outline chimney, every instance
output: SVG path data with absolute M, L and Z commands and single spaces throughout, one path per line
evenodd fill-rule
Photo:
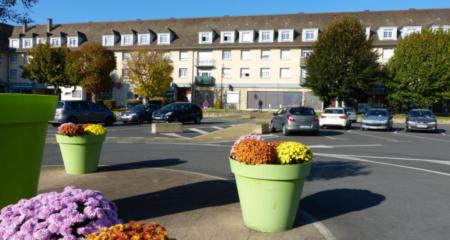
M 28 22 L 23 22 L 22 25 L 22 33 L 24 33 L 25 34 L 28 28 L 27 23 Z
M 53 20 L 50 18 L 48 18 L 47 27 L 47 32 L 51 32 L 51 31 L 53 28 Z

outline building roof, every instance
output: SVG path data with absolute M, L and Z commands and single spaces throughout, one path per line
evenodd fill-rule
M 322 30 L 330 21 L 340 16 L 347 15 L 354 16 L 360 19 L 363 25 L 371 28 L 371 35 L 374 39 L 374 46 L 395 45 L 398 41 L 379 41 L 375 30 L 382 26 L 396 26 L 400 29 L 404 26 L 420 26 L 427 28 L 433 25 L 450 25 L 450 9 L 436 9 L 412 10 L 386 11 L 371 11 L 357 12 L 292 14 L 280 15 L 270 15 L 248 16 L 195 18 L 150 20 L 117 21 L 113 22 L 91 22 L 68 24 L 55 24 L 48 36 L 61 35 L 76 36 L 79 31 L 86 39 L 82 42 L 101 42 L 102 35 L 138 33 L 154 33 L 173 32 L 174 38 L 170 45 L 156 46 L 155 37 L 150 46 L 151 47 L 165 49 L 200 49 L 223 48 L 237 48 L 292 47 L 311 46 L 311 43 L 301 42 L 301 33 L 303 28 L 318 28 Z M 236 40 L 234 44 L 226 44 L 220 43 L 220 31 L 255 30 L 255 37 L 258 30 L 264 29 L 294 29 L 294 42 L 288 42 L 280 43 L 276 41 L 272 43 L 258 43 L 256 37 L 254 43 L 240 43 Z M 29 26 L 24 34 L 21 26 L 14 27 L 11 37 L 32 36 L 47 36 L 47 25 Z M 212 44 L 198 44 L 198 35 L 199 31 L 212 31 L 216 33 Z M 118 50 L 131 48 L 120 46 L 120 42 L 111 48 Z

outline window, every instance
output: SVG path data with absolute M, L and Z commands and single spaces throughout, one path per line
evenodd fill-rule
M 78 47 L 78 37 L 68 37 L 68 39 L 67 43 L 68 47 Z
M 279 35 L 278 42 L 293 42 L 294 38 L 294 30 L 292 29 L 282 29 L 278 30 Z
M 47 42 L 47 38 L 39 37 L 41 38 L 36 38 L 36 44 L 46 44 Z
M 212 43 L 213 35 L 213 33 L 211 32 L 199 32 L 199 44 L 208 44 Z
M 12 54 L 10 55 L 9 56 L 9 63 L 12 64 L 17 64 L 17 58 L 18 60 L 17 55 L 18 54 Z
M 390 48 L 385 48 L 384 50 L 383 48 L 382 59 L 387 60 L 391 58 L 394 54 L 394 49 Z
M 313 52 L 313 50 L 311 49 L 301 49 L 301 58 L 306 58 L 310 56 Z
M 148 34 L 138 34 L 138 45 L 149 45 L 151 41 L 151 37 L 150 33 L 146 33 Z
M 300 71 L 300 85 L 302 86 L 306 83 L 307 71 L 305 68 L 301 68 Z
M 170 33 L 159 33 L 158 35 L 157 44 L 160 45 L 169 45 L 170 43 Z
M 185 61 L 189 59 L 189 55 L 188 51 L 180 51 L 180 59 L 181 61 Z
M 302 34 L 302 41 L 306 42 L 310 42 L 315 41 L 318 39 L 318 33 L 319 29 L 317 28 L 306 28 L 308 29 L 303 29 Z
M 285 50 L 281 50 L 280 55 L 281 60 L 289 60 L 290 58 L 290 50 L 284 49 Z
M 260 30 L 259 33 L 259 42 L 273 42 L 274 35 L 274 31 L 272 30 Z
M 280 77 L 283 78 L 290 78 L 290 69 L 288 68 L 280 68 Z
M 16 49 L 20 48 L 20 39 L 9 39 L 9 47 L 12 48 L 16 48 Z
M 105 46 L 114 46 L 114 35 L 104 35 L 106 36 L 102 36 L 102 45 Z
M 397 40 L 397 27 L 380 27 L 378 31 L 378 36 L 380 40 Z
M 261 60 L 270 60 L 271 57 L 270 50 L 261 50 Z
M 269 78 L 270 76 L 270 69 L 268 68 L 261 68 L 260 71 L 260 77 L 263 78 Z
M 131 59 L 131 54 L 128 52 L 123 52 L 123 61 L 127 61 L 127 60 Z
M 61 38 L 59 37 L 54 37 L 50 38 L 50 46 L 53 47 L 60 47 L 61 45 Z
M 23 48 L 32 48 L 33 46 L 33 39 L 31 38 L 23 38 L 22 41 L 23 43 L 22 44 Z
M 241 50 L 241 60 L 249 60 L 251 59 L 251 55 L 250 50 Z
M 420 33 L 422 28 L 421 26 L 406 26 L 402 28 L 401 33 L 402 38 L 404 38 L 414 33 Z
M 223 68 L 222 73 L 223 78 L 231 78 L 231 68 Z
M 16 80 L 18 76 L 18 74 L 17 69 L 10 69 L 9 72 L 9 78 L 12 80 Z
M 222 53 L 222 59 L 225 60 L 231 60 L 232 57 L 231 52 L 230 50 L 224 50 Z
M 239 42 L 242 43 L 252 43 L 254 38 L 254 32 L 249 30 L 247 31 L 240 31 L 239 34 Z
M 240 71 L 240 77 L 243 78 L 249 78 L 250 76 L 250 69 L 248 68 L 241 68 Z
M 186 68 L 179 68 L 179 78 L 187 78 L 188 76 L 188 69 Z
M 371 34 L 371 30 L 370 27 L 366 27 L 365 30 L 366 39 L 368 40 L 369 39 Z
M 122 35 L 121 41 L 121 45 L 124 46 L 129 46 L 133 45 L 134 41 L 134 35 L 132 34 L 125 34 L 127 35 Z
M 235 32 L 233 31 L 224 31 L 222 32 L 221 33 L 221 43 L 234 43 L 235 41 Z

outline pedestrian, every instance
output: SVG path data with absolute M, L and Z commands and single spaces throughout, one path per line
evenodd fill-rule
M 206 109 L 209 107 L 209 104 L 207 100 L 205 99 L 202 105 L 203 105 L 203 108 Z
M 260 99 L 259 98 L 258 105 L 258 111 L 261 112 L 262 112 L 263 106 L 263 101 Z

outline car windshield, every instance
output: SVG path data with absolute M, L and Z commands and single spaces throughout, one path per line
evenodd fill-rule
M 381 110 L 375 109 L 377 110 L 370 110 L 367 112 L 367 116 L 388 116 L 388 114 L 386 110 Z
M 141 111 L 145 108 L 144 107 L 143 105 L 137 105 L 133 106 L 130 110 L 135 111 Z
M 426 111 L 420 110 L 422 111 L 416 110 L 414 111 L 412 111 L 408 114 L 412 117 L 432 117 L 433 115 L 434 114 L 430 111 Z
M 326 109 L 325 108 L 324 113 L 329 114 L 344 114 L 344 110 L 342 109 Z
M 289 111 L 290 114 L 295 115 L 302 115 L 311 116 L 315 115 L 314 110 L 310 108 L 305 108 L 297 107 L 295 108 L 291 108 Z
M 178 104 L 170 104 L 168 105 L 167 105 L 161 108 L 161 112 L 165 112 L 174 111 L 176 109 L 177 105 Z

